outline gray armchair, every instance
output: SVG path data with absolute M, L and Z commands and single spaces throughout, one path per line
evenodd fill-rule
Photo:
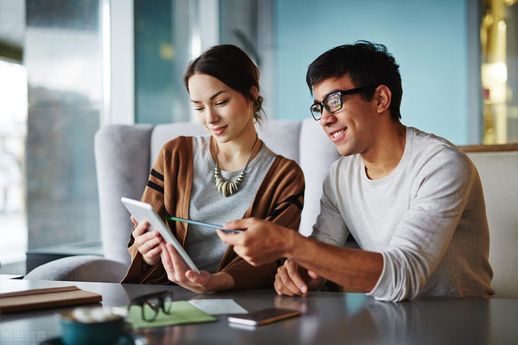
M 95 136 L 95 151 L 101 221 L 101 233 L 104 257 L 88 256 L 74 256 L 56 260 L 38 267 L 27 274 L 24 279 L 119 282 L 125 273 L 130 262 L 127 245 L 132 227 L 128 213 L 119 200 L 123 196 L 139 200 L 147 182 L 149 172 L 154 160 L 163 144 L 179 135 L 204 135 L 205 131 L 202 126 L 196 123 L 185 122 L 153 126 L 149 125 L 112 125 L 101 128 Z M 270 120 L 259 126 L 260 136 L 272 150 L 298 162 L 304 171 L 306 181 L 305 204 L 300 229 L 303 234 L 309 234 L 318 213 L 323 181 L 332 162 L 339 157 L 334 145 L 328 140 L 318 123 L 310 119 L 302 121 Z
M 165 142 L 179 135 L 196 135 L 204 133 L 203 127 L 194 123 L 177 123 L 154 126 L 146 125 L 120 126 L 114 125 L 101 128 L 96 136 L 95 146 L 101 217 L 101 229 L 104 257 L 78 256 L 56 260 L 35 269 L 24 278 L 34 279 L 119 282 L 130 263 L 127 244 L 132 226 L 127 212 L 119 201 L 121 196 L 139 199 L 147 181 L 149 170 L 159 150 Z M 518 202 L 518 144 L 513 145 L 473 146 L 462 148 L 470 157 L 477 167 L 483 184 L 490 231 L 490 262 L 494 271 L 493 287 L 497 297 L 518 298 L 518 251 L 518 214 L 515 210 Z M 306 183 L 305 203 L 299 232 L 308 235 L 318 213 L 323 181 L 332 162 L 338 158 L 338 153 L 315 121 L 308 119 L 303 121 L 292 121 L 270 120 L 260 130 L 261 137 L 271 149 L 298 162 L 304 171 Z

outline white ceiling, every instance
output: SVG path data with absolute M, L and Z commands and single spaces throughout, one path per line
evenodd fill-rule
M 25 0 L 0 0 L 0 41 L 18 47 L 23 47 L 25 27 Z

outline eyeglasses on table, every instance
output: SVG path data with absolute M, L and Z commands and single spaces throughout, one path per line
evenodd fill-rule
M 141 314 L 142 320 L 148 322 L 152 322 L 156 320 L 161 310 L 164 315 L 171 315 L 173 310 L 172 311 L 173 291 L 161 291 L 157 292 L 139 296 L 133 298 L 128 306 L 128 311 L 134 306 L 139 306 L 141 309 Z

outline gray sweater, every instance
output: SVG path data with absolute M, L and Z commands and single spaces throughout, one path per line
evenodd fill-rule
M 383 269 L 377 284 L 368 294 L 385 301 L 399 301 L 424 295 L 443 296 L 488 296 L 493 293 L 491 286 L 492 271 L 488 262 L 489 236 L 482 186 L 476 169 L 468 157 L 444 139 L 409 127 L 406 132 L 406 143 L 403 155 L 397 167 L 389 175 L 373 181 L 367 177 L 362 159 L 357 155 L 341 158 L 334 163 L 325 181 L 320 214 L 314 227 L 312 236 L 324 242 L 343 246 L 350 233 L 362 249 L 381 253 L 383 257 Z
M 214 170 L 215 164 L 210 153 L 210 136 L 203 137 L 193 137 L 193 150 L 194 154 L 193 165 L 193 184 L 190 202 L 189 215 L 191 219 L 210 223 L 221 224 L 231 220 L 242 218 L 246 210 L 252 204 L 257 192 L 276 156 L 265 144 L 248 165 L 248 172 L 241 184 L 239 191 L 228 197 L 223 196 L 216 188 L 214 176 Z M 199 269 L 213 273 L 217 272 L 218 266 L 227 247 L 218 237 L 215 230 L 194 225 L 190 225 L 190 231 L 186 239 L 185 248 Z M 241 170 L 232 172 L 221 170 L 222 177 L 228 181 L 233 180 L 240 174 Z

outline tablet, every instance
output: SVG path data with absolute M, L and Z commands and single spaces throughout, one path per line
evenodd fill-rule
M 150 230 L 158 231 L 167 243 L 171 243 L 181 257 L 190 269 L 200 274 L 200 272 L 192 260 L 169 229 L 150 204 L 127 198 L 123 197 L 122 196 L 121 201 L 128 211 L 139 221 L 147 220 L 150 224 Z

